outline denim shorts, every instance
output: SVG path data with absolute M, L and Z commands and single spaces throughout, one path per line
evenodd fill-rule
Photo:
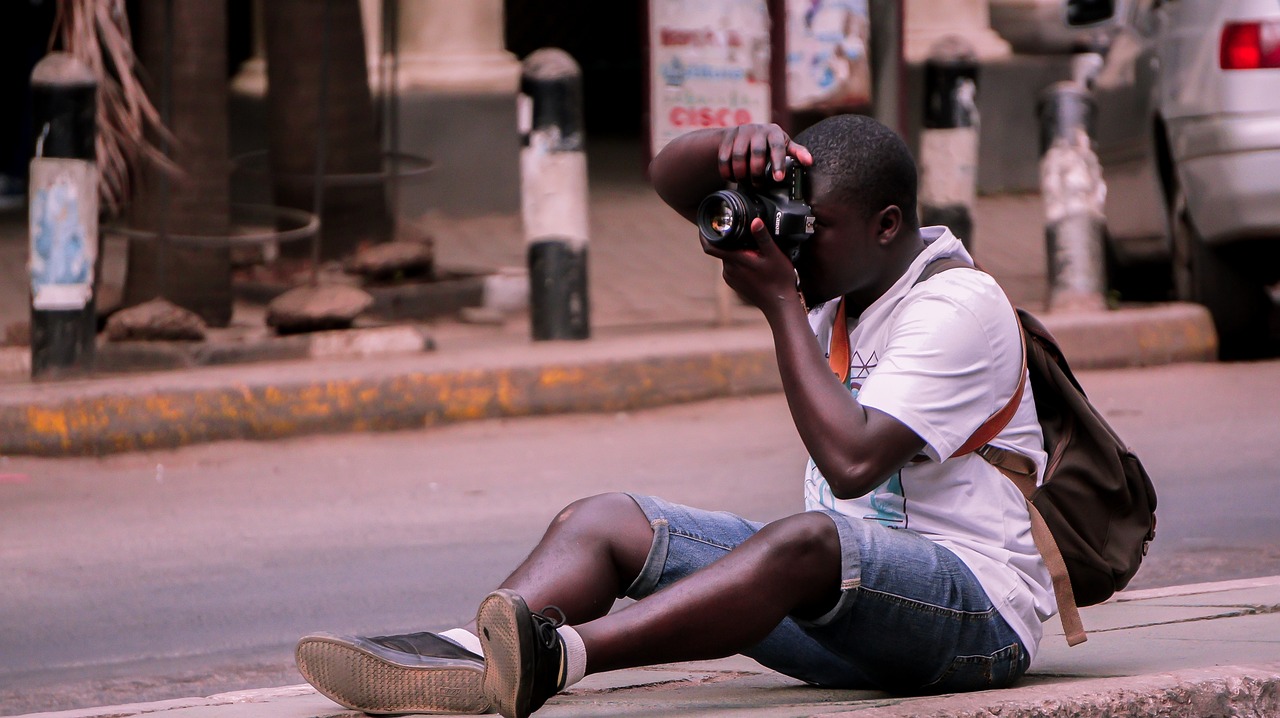
M 915 532 L 824 511 L 835 522 L 841 544 L 841 596 L 832 611 L 812 622 L 787 618 L 761 642 L 743 653 L 767 667 L 808 683 L 828 687 L 882 690 L 902 694 L 942 693 L 1007 687 L 1028 669 L 1029 658 L 1019 638 L 993 606 L 973 574 L 952 552 Z M 641 599 L 711 564 L 764 526 L 730 513 L 699 510 L 643 495 L 631 495 L 649 519 L 655 538 L 641 573 L 627 590 L 628 597 Z

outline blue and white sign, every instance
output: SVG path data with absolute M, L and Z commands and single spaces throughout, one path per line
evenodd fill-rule
M 33 308 L 40 310 L 82 310 L 91 299 L 97 250 L 97 172 L 95 164 L 84 160 L 40 157 L 33 160 L 30 166 L 30 246 L 29 265 Z

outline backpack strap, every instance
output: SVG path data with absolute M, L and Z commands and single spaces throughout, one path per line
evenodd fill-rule
M 1033 540 L 1045 563 L 1051 578 L 1060 619 L 1068 645 L 1074 646 L 1086 641 L 1087 637 L 1074 595 L 1064 558 L 1046 522 L 1031 500 L 1037 489 L 1033 475 L 1015 474 L 992 462 L 1006 477 L 1010 479 L 1025 497 L 1030 517 Z

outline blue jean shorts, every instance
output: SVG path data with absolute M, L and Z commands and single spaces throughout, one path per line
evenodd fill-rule
M 952 552 L 915 532 L 825 512 L 835 522 L 841 545 L 841 596 L 832 611 L 811 622 L 787 617 L 767 638 L 743 653 L 765 666 L 808 683 L 828 687 L 883 690 L 903 694 L 943 693 L 1005 687 L 1027 671 L 1030 658 L 1016 633 L 999 614 L 972 573 Z M 641 573 L 627 590 L 628 597 L 641 599 L 711 564 L 757 532 L 764 525 L 729 513 L 694 509 L 649 496 L 631 495 L 648 517 L 655 537 Z

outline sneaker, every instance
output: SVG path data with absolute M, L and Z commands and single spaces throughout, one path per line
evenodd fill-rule
M 405 635 L 370 637 L 341 636 L 325 633 L 311 634 L 300 639 L 295 652 L 297 666 L 304 678 L 322 694 L 344 707 L 373 714 L 423 713 L 474 714 L 491 712 L 481 690 L 485 662 L 482 657 L 435 633 L 423 632 Z
M 486 597 L 479 607 L 477 615 L 477 630 L 487 657 L 482 683 L 484 696 L 494 708 L 506 718 L 525 718 L 564 688 L 567 675 L 567 657 L 563 640 L 555 629 L 564 624 L 563 613 L 554 607 L 546 608 L 561 614 L 557 621 L 530 611 L 522 597 L 508 589 L 499 589 Z

